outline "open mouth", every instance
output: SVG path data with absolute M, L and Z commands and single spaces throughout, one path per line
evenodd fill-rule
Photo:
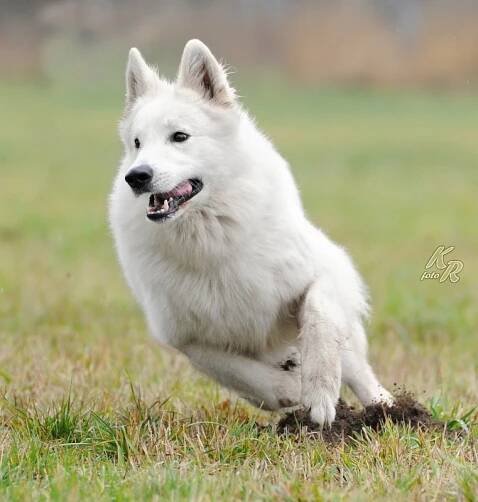
M 163 193 L 154 193 L 150 195 L 149 204 L 147 211 L 147 216 L 150 220 L 157 221 L 172 217 L 184 204 L 200 192 L 203 187 L 203 183 L 198 179 L 190 179 L 181 183 L 171 190 Z

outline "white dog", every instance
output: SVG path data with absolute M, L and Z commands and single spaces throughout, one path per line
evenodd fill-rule
M 165 82 L 143 59 L 138 49 L 131 49 L 126 74 L 126 110 L 119 130 L 126 151 L 111 194 L 110 218 L 119 258 L 128 282 L 145 313 L 150 330 L 156 339 L 183 352 L 196 368 L 263 409 L 275 410 L 300 405 L 310 410 L 310 418 L 321 425 L 333 422 L 342 381 L 348 384 L 364 405 L 376 402 L 392 402 L 392 397 L 379 383 L 367 361 L 366 337 L 362 323 L 368 311 L 365 287 L 347 254 L 307 220 L 289 166 L 242 108 L 228 82 L 226 72 L 203 43 L 192 39 L 184 49 L 176 82 Z

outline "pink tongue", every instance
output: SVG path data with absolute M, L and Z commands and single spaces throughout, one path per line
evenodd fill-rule
M 169 192 L 168 191 L 168 195 L 173 196 L 178 196 L 189 195 L 192 191 L 192 187 L 189 181 L 187 180 L 178 185 Z

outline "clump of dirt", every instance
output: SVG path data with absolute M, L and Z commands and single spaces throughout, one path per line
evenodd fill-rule
M 336 418 L 330 428 L 319 429 L 316 423 L 311 422 L 308 412 L 301 410 L 289 413 L 279 421 L 277 428 L 278 434 L 289 433 L 297 433 L 305 426 L 309 432 L 319 432 L 324 441 L 329 442 L 346 441 L 360 433 L 365 426 L 379 432 L 385 423 L 387 418 L 394 423 L 408 425 L 415 428 L 443 430 L 445 424 L 433 418 L 430 413 L 423 405 L 416 401 L 412 394 L 406 391 L 402 391 L 394 396 L 395 400 L 394 405 L 377 404 L 371 405 L 359 411 L 340 400 L 336 408 Z

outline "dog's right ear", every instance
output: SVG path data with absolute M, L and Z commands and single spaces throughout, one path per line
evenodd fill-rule
M 157 74 L 144 60 L 139 50 L 135 48 L 130 48 L 126 74 L 126 108 L 129 109 L 138 98 L 157 89 L 159 82 L 159 78 Z

